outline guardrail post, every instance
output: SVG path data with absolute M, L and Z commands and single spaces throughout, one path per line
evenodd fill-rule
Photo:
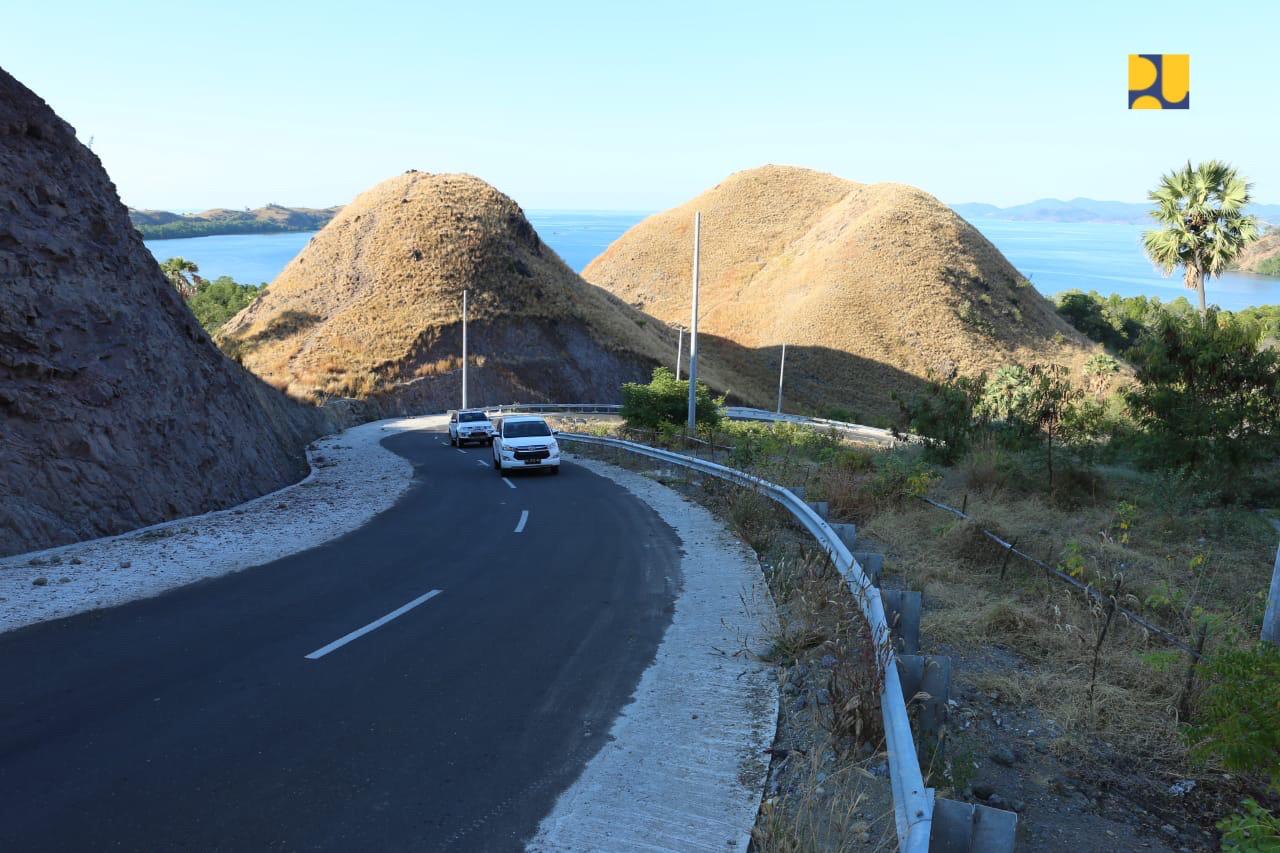
M 862 567 L 864 573 L 871 581 L 873 586 L 880 587 L 884 561 L 884 555 L 876 552 L 862 550 L 852 552 L 854 557 Z
M 856 540 L 856 526 L 851 523 L 844 523 L 837 522 L 828 524 L 837 535 L 848 550 L 852 553 L 854 549 Z
M 936 736 L 941 730 L 946 721 L 949 695 L 951 667 L 949 656 L 902 655 L 897 658 L 904 699 L 909 704 L 917 704 L 920 709 L 918 720 L 921 733 Z
M 981 805 L 935 798 L 929 853 L 1014 853 L 1017 819 L 1016 813 Z
M 828 517 L 829 513 L 829 502 L 825 501 L 811 501 L 806 504 L 821 518 L 825 521 Z
M 921 610 L 921 593 L 917 591 L 890 589 L 881 589 L 881 595 L 896 650 L 900 655 L 917 655 L 919 651 L 919 641 Z

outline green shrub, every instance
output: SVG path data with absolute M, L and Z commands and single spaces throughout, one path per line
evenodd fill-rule
M 1220 821 L 1217 825 L 1222 834 L 1222 849 L 1234 853 L 1274 853 L 1280 849 L 1280 817 L 1260 805 L 1254 799 L 1246 799 L 1243 804 L 1243 811 Z
M 1201 667 L 1206 683 L 1197 706 L 1196 722 L 1186 730 L 1193 756 L 1203 760 L 1215 758 L 1229 770 L 1266 776 L 1280 784 L 1280 647 L 1263 642 L 1251 649 L 1229 648 L 1214 655 Z
M 228 276 L 222 276 L 212 281 L 200 281 L 188 303 L 196 318 L 204 329 L 211 334 L 241 310 L 253 302 L 261 292 L 260 287 L 238 283 Z
M 884 454 L 876 461 L 875 472 L 865 483 L 864 488 L 874 503 L 896 503 L 905 498 L 925 496 L 941 477 L 921 459 L 898 453 Z
M 1153 466 L 1177 469 L 1201 477 L 1208 486 L 1227 494 L 1240 494 L 1248 484 L 1248 474 L 1280 452 L 1280 353 L 1259 347 L 1261 331 L 1256 323 L 1224 316 L 1211 309 L 1204 317 L 1164 318 L 1130 351 L 1140 384 L 1126 392 L 1132 416 L 1145 435 L 1140 447 L 1144 461 Z
M 653 370 L 652 378 L 649 384 L 627 383 L 622 386 L 623 403 L 621 413 L 628 426 L 634 428 L 658 429 L 661 424 L 685 424 L 687 418 L 688 380 L 677 380 L 670 368 L 658 367 Z M 695 414 L 696 421 L 700 426 L 717 427 L 722 422 L 721 406 L 724 401 L 713 398 L 710 389 L 700 382 L 696 391 Z
M 984 378 L 957 377 L 944 381 L 930 380 L 923 392 L 916 394 L 909 400 L 904 400 L 895 393 L 893 397 L 898 404 L 904 429 L 923 438 L 928 457 L 940 463 L 949 464 L 960 458 L 967 449 L 974 429 L 974 409 L 984 384 Z

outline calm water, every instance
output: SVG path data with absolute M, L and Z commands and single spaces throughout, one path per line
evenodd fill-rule
M 1159 296 L 1165 302 L 1191 293 L 1182 286 L 1180 277 L 1165 279 L 1152 269 L 1137 243 L 1143 226 L 1117 224 L 1020 222 L 974 218 L 973 222 L 1041 292 L 1049 296 L 1067 289 L 1096 290 L 1104 294 Z M 271 281 L 311 238 L 311 232 L 267 235 L 235 235 L 146 242 L 159 260 L 178 255 L 197 262 L 204 277 L 230 276 L 239 281 L 254 284 Z M 557 211 L 528 211 L 528 217 L 541 236 L 573 270 L 580 272 L 591 260 L 646 214 Z M 1210 281 L 1208 288 L 1209 301 L 1231 310 L 1253 305 L 1280 304 L 1280 279 L 1234 274 Z

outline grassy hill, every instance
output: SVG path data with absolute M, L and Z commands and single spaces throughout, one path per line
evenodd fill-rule
M 1015 362 L 1055 361 L 1077 369 L 1098 347 L 1071 328 L 981 233 L 927 193 L 898 183 L 863 185 L 828 174 L 795 167 L 767 166 L 735 174 L 686 204 L 648 218 L 627 232 L 584 270 L 583 277 L 665 322 L 688 323 L 693 214 L 702 212 L 702 293 L 700 329 L 734 347 L 724 355 L 735 374 L 745 377 L 776 371 L 780 345 L 787 343 L 789 409 L 846 408 L 863 417 L 897 411 L 891 394 L 915 390 L 927 375 L 974 374 Z
M 320 230 L 342 208 L 338 206 L 324 209 L 293 208 L 270 204 L 264 207 L 242 211 L 219 208 L 185 216 L 167 211 L 129 209 L 129 216 L 135 228 L 147 239 L 165 239 L 234 234 L 272 233 Z
M 382 412 L 443 408 L 459 402 L 462 290 L 469 290 L 470 402 L 617 400 L 622 382 L 648 378 L 654 365 L 674 362 L 676 333 L 576 276 L 542 240 L 513 201 L 476 177 L 413 172 L 385 181 L 358 197 L 315 237 L 253 304 L 234 318 L 219 332 L 219 342 L 259 376 L 301 398 L 358 397 Z M 705 379 L 723 389 L 730 379 L 709 359 Z
M 1269 229 L 1257 242 L 1247 248 L 1241 255 L 1236 264 L 1236 268 L 1242 271 L 1271 276 L 1280 276 L 1280 226 Z

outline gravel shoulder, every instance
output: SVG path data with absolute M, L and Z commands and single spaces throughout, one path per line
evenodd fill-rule
M 229 509 L 182 518 L 123 534 L 0 559 L 0 632 L 153 596 L 185 584 L 261 565 L 316 546 L 350 532 L 392 505 L 412 483 L 412 464 L 379 444 L 384 437 L 402 432 L 443 426 L 445 416 L 427 416 L 367 423 L 316 441 L 308 452 L 312 473 L 300 482 Z
M 674 529 L 683 544 L 682 575 L 673 620 L 650 667 L 644 672 L 633 698 L 612 727 L 609 744 L 589 762 L 579 779 L 562 795 L 528 847 L 537 851 L 598 849 L 695 850 L 747 850 L 768 770 L 766 749 L 772 744 L 777 724 L 778 685 L 771 669 L 757 658 L 774 617 L 772 601 L 754 554 L 707 510 L 646 477 L 596 460 L 575 457 L 573 462 L 621 484 L 656 511 Z

